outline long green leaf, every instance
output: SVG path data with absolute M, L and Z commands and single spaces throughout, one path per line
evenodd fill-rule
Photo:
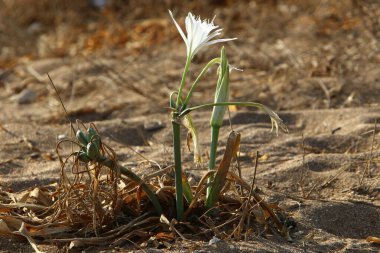
M 174 153 L 175 175 L 176 200 L 177 218 L 178 220 L 182 220 L 183 216 L 184 209 L 183 202 L 183 196 L 182 175 L 181 153 L 181 143 L 180 128 L 180 124 L 174 120 L 172 120 L 173 138 Z
M 100 162 L 111 169 L 119 169 L 120 173 L 124 175 L 133 181 L 140 186 L 141 186 L 142 190 L 146 193 L 148 197 L 151 201 L 158 215 L 161 215 L 163 212 L 162 208 L 158 199 L 156 195 L 144 181 L 137 175 L 130 170 L 118 164 L 114 161 L 106 158 L 102 158 L 98 160 Z

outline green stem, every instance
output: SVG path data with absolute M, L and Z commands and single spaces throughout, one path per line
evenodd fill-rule
M 159 216 L 163 213 L 162 208 L 158 200 L 156 195 L 142 179 L 134 173 L 128 169 L 118 164 L 114 161 L 110 159 L 103 157 L 99 159 L 102 164 L 110 168 L 111 169 L 113 169 L 117 167 L 119 169 L 120 173 L 124 175 L 133 181 L 140 186 L 141 186 L 142 190 L 146 193 L 148 197 L 153 204 L 156 211 Z
M 173 140 L 174 152 L 175 174 L 176 199 L 177 219 L 182 221 L 184 209 L 183 202 L 183 198 L 182 177 L 181 156 L 181 145 L 180 128 L 180 124 L 178 123 L 174 120 L 172 120 Z
M 184 105 L 187 105 L 190 99 L 195 88 L 196 87 L 200 80 L 210 67 L 211 67 L 215 64 L 220 62 L 220 58 L 215 58 L 213 59 L 207 63 L 207 65 L 203 68 L 201 72 L 196 79 L 192 85 L 184 102 Z
M 188 74 L 189 68 L 191 61 L 191 57 L 188 57 L 186 61 L 186 63 L 182 77 L 182 78 L 178 92 L 176 103 L 177 108 L 180 108 L 180 103 L 182 100 L 182 92 L 185 82 L 187 74 Z
M 219 132 L 220 127 L 218 126 L 212 126 L 211 129 L 211 136 L 210 155 L 208 167 L 209 170 L 213 170 L 215 169 L 216 161 L 216 155 L 218 142 Z M 207 182 L 208 184 L 206 196 L 206 200 L 208 198 L 210 193 L 211 187 L 211 183 L 214 179 L 214 177 L 213 175 L 209 177 Z

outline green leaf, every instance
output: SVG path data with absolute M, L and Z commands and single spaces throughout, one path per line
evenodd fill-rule
M 79 142 L 80 143 L 85 146 L 88 144 L 88 140 L 85 134 L 80 130 L 79 129 L 76 133 L 76 138 Z
M 182 175 L 182 179 L 183 193 L 186 200 L 189 205 L 192 201 L 193 197 L 190 185 L 185 174 L 183 172 Z

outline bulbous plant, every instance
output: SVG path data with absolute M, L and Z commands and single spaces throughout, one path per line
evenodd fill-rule
M 163 212 L 160 203 L 155 194 L 145 182 L 137 175 L 130 170 L 119 164 L 113 159 L 111 159 L 105 155 L 110 152 L 108 150 L 106 153 L 99 135 L 95 128 L 91 126 L 84 132 L 78 129 L 76 133 L 76 139 L 80 149 L 79 151 L 73 153 L 77 158 L 80 161 L 84 163 L 97 163 L 110 168 L 111 169 L 118 171 L 139 185 L 146 194 L 151 201 L 155 209 L 157 214 L 161 215 Z
M 213 111 L 210 122 L 211 128 L 211 141 L 210 150 L 209 171 L 215 168 L 216 153 L 220 126 L 222 126 L 224 114 L 227 106 L 231 105 L 242 106 L 252 106 L 264 110 L 270 118 L 272 123 L 272 130 L 274 126 L 278 132 L 279 125 L 283 131 L 287 131 L 286 127 L 277 114 L 262 104 L 253 102 L 229 102 L 229 77 L 231 69 L 224 48 L 222 48 L 220 57 L 210 60 L 201 71 L 190 87 L 188 93 L 184 97 L 184 89 L 191 62 L 195 55 L 202 49 L 213 44 L 234 40 L 237 38 L 214 39 L 220 35 L 222 30 L 211 21 L 201 19 L 189 12 L 185 19 L 186 35 L 175 20 L 170 10 L 169 13 L 186 45 L 187 53 L 187 57 L 181 81 L 178 90 L 170 95 L 170 102 L 173 136 L 174 159 L 175 165 L 175 176 L 176 198 L 177 219 L 182 220 L 183 218 L 184 207 L 183 198 L 190 202 L 192 198 L 192 193 L 186 178 L 183 174 L 181 160 L 181 139 L 180 135 L 181 125 L 186 127 L 192 135 L 194 146 L 194 158 L 195 162 L 201 162 L 201 154 L 199 150 L 198 138 L 196 129 L 191 119 L 191 112 L 195 110 L 206 108 L 213 108 Z M 194 90 L 205 73 L 215 64 L 219 65 L 217 72 L 218 76 L 214 102 L 191 107 L 188 106 Z M 208 184 L 206 199 L 206 207 L 211 208 L 215 203 L 221 190 L 216 190 L 212 191 L 211 186 L 212 176 Z M 220 189 L 220 187 L 215 187 L 215 189 Z

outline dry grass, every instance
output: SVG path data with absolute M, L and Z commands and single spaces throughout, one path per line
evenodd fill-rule
M 61 165 L 60 182 L 56 184 L 36 188 L 18 193 L 12 193 L 3 189 L 1 191 L 1 217 L 3 221 L 0 233 L 4 235 L 13 236 L 22 228 L 25 237 L 32 238 L 39 243 L 71 243 L 72 247 L 77 247 L 95 245 L 111 245 L 116 246 L 125 241 L 133 241 L 139 243 L 162 244 L 168 247 L 177 240 L 208 240 L 214 236 L 227 240 L 229 239 L 240 240 L 254 235 L 265 234 L 276 234 L 284 236 L 288 236 L 286 221 L 283 210 L 274 205 L 268 204 L 254 191 L 252 187 L 236 174 L 229 172 L 229 164 L 225 159 L 231 159 L 235 143 L 228 143 L 225 156 L 218 170 L 222 170 L 228 173 L 223 189 L 216 206 L 207 212 L 204 206 L 206 177 L 202 178 L 193 188 L 194 199 L 192 203 L 188 203 L 185 210 L 186 218 L 185 222 L 179 222 L 174 219 L 175 213 L 175 194 L 173 172 L 170 167 L 157 172 L 152 175 L 145 176 L 146 183 L 155 191 L 161 205 L 164 209 L 164 213 L 160 218 L 156 213 L 147 196 L 135 182 L 121 175 L 117 169 L 108 168 L 101 163 L 92 161 L 82 162 L 78 155 L 78 140 L 65 139 L 58 143 L 57 150 Z M 115 152 L 102 141 L 100 149 L 104 155 L 117 163 Z M 75 151 L 67 155 L 60 154 L 71 149 Z M 68 143 L 72 146 L 64 149 L 64 143 Z

